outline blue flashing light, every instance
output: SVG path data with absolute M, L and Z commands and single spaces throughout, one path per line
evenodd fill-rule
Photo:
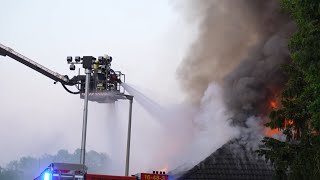
M 50 180 L 50 173 L 49 172 L 45 172 L 44 175 L 44 179 L 42 180 Z

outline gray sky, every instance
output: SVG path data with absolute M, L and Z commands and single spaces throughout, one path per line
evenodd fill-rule
M 0 23 L 0 43 L 10 47 L 26 56 L 55 71 L 72 76 L 76 72 L 70 72 L 66 63 L 66 56 L 87 55 L 99 56 L 107 53 L 114 57 L 113 68 L 122 71 L 127 74 L 127 82 L 134 85 L 147 94 L 160 102 L 178 102 L 183 96 L 179 90 L 179 86 L 175 79 L 175 71 L 191 41 L 195 36 L 195 28 L 186 22 L 179 11 L 176 2 L 164 0 L 160 1 L 138 0 L 106 0 L 102 1 L 62 0 L 49 1 L 39 0 L 1 0 Z M 54 153 L 60 149 L 67 149 L 72 151 L 80 146 L 81 136 L 83 102 L 78 96 L 69 94 L 59 85 L 54 85 L 52 80 L 9 58 L 0 57 L 0 74 L 1 80 L 0 99 L 0 143 L 0 165 L 27 155 L 37 156 L 47 153 Z M 88 149 L 109 152 L 112 148 L 112 133 L 105 132 L 108 125 L 104 118 L 110 116 L 106 110 L 106 105 L 90 103 L 88 133 Z M 134 152 L 139 152 L 144 143 L 139 140 L 144 136 L 142 132 L 146 133 L 144 127 L 157 128 L 157 126 L 143 109 L 135 103 L 134 110 L 135 131 L 133 135 L 132 156 L 133 161 L 138 162 L 140 157 L 135 157 Z M 117 134 L 120 142 L 124 143 L 127 113 L 127 102 L 118 102 L 121 120 Z M 152 151 L 145 150 L 147 155 L 153 156 Z

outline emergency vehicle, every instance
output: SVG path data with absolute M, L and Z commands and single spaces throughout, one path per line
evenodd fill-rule
M 80 164 L 58 163 L 51 163 L 39 176 L 34 179 L 35 180 L 169 180 L 169 176 L 164 173 L 166 172 L 158 171 L 154 171 L 153 174 L 149 173 L 140 173 L 135 175 L 129 176 L 117 176 L 109 175 L 91 174 L 87 173 L 88 168 L 84 165 Z

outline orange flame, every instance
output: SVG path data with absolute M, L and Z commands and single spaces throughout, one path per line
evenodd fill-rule
M 272 101 L 271 100 L 270 105 L 273 109 L 277 109 L 278 108 L 277 103 L 276 101 Z
M 293 120 L 285 120 L 285 127 L 287 127 L 289 125 L 293 125 L 294 121 L 293 123 Z
M 281 135 L 281 132 L 278 128 L 274 129 L 266 128 L 265 131 L 265 136 L 270 137 L 272 137 L 277 134 L 280 135 Z
M 278 99 L 276 98 L 272 99 L 269 103 L 270 107 L 273 109 L 279 109 L 280 105 L 280 103 Z
M 279 128 L 275 129 L 265 128 L 265 134 L 267 137 L 271 137 L 275 135 L 275 134 L 282 135 L 282 133 L 280 129 Z M 279 103 L 279 99 L 275 98 L 271 100 L 270 99 L 269 106 L 269 107 L 273 109 L 274 110 L 278 110 L 281 106 L 280 101 Z M 286 119 L 284 122 L 284 128 L 286 128 L 290 125 L 293 125 L 295 121 Z
M 265 128 L 264 132 L 265 136 L 270 137 L 272 137 L 277 134 L 280 135 L 282 134 L 280 130 L 281 129 L 275 128 L 277 129 Z M 276 98 L 272 99 L 269 103 L 269 107 L 271 107 L 271 108 L 276 110 L 277 109 L 279 108 L 279 100 Z

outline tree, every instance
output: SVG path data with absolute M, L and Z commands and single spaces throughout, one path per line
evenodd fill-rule
M 277 174 L 276 179 L 318 179 L 320 176 L 320 139 L 319 135 L 320 129 L 320 39 L 320 0 L 281 0 L 281 4 L 285 12 L 289 13 L 296 23 L 298 29 L 291 38 L 288 46 L 291 53 L 292 63 L 284 68 L 285 71 L 290 77 L 284 89 L 279 97 L 281 101 L 281 108 L 273 110 L 270 114 L 271 121 L 265 125 L 274 129 L 279 128 L 286 137 L 286 141 L 282 142 L 272 138 L 265 138 L 262 145 L 258 151 L 259 154 L 266 157 L 273 164 Z
M 0 179 L 3 180 L 8 180 L 6 179 L 10 180 L 8 179 L 13 180 L 23 180 L 22 176 L 23 176 L 22 172 L 20 171 L 11 170 L 9 169 L 0 167 Z

